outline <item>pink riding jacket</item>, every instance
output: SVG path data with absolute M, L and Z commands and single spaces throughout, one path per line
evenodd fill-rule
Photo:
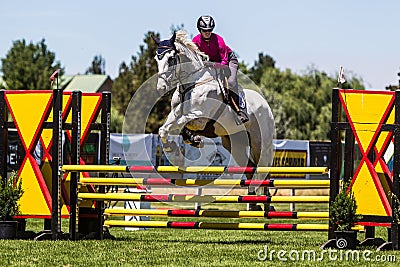
M 213 62 L 217 62 L 222 64 L 224 65 L 228 65 L 229 60 L 229 56 L 232 51 L 225 43 L 222 37 L 217 34 L 213 33 L 212 32 L 209 42 L 207 42 L 199 33 L 198 35 L 194 37 L 192 41 L 198 46 L 200 50 L 209 56 L 209 60 Z

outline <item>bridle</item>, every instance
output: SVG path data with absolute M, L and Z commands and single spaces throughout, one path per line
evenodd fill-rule
M 172 68 L 171 70 L 169 75 L 165 74 L 168 72 L 158 73 L 158 78 L 160 78 L 164 80 L 166 84 L 170 85 L 172 77 L 175 73 L 175 77 L 177 77 L 177 73 L 176 69 L 178 64 L 178 60 L 176 56 L 177 52 L 175 49 L 168 46 L 159 46 L 156 55 L 158 59 L 158 60 L 162 60 L 162 59 L 165 55 L 166 54 L 172 51 L 175 51 L 175 55 L 174 55 L 168 59 L 168 69 Z M 158 50 L 160 49 L 166 49 L 159 53 Z
M 199 68 L 191 72 L 187 72 L 183 69 L 179 67 L 182 61 L 179 53 L 174 47 L 166 46 L 159 46 L 157 50 L 156 57 L 160 60 L 164 57 L 166 53 L 173 51 L 175 52 L 174 55 L 169 58 L 167 62 L 171 73 L 167 75 L 158 74 L 158 77 L 164 80 L 167 85 L 171 86 L 172 75 L 173 77 L 174 75 L 178 82 L 177 85 L 181 101 L 182 103 L 186 93 L 187 93 L 196 87 L 208 83 L 214 79 L 213 75 L 207 79 L 203 81 L 195 82 L 188 84 L 188 86 L 184 86 L 185 82 L 184 81 L 191 76 L 196 73 L 204 70 L 207 66 L 203 65 Z M 160 49 L 166 49 L 159 53 L 158 50 Z M 182 78 L 182 74 L 186 75 Z M 170 90 L 171 93 L 173 90 Z

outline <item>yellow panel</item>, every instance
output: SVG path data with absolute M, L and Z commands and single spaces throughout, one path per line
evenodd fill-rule
M 352 93 L 346 94 L 345 92 L 341 92 L 343 98 L 346 104 L 350 119 L 354 126 L 356 133 L 359 138 L 360 144 L 364 152 L 366 151 L 370 143 L 372 138 L 376 131 L 383 116 L 386 111 L 389 104 L 393 97 L 393 94 L 374 94 L 356 93 Z
M 69 201 L 69 185 L 70 187 L 69 183 L 64 183 L 63 186 L 66 187 L 67 192 L 67 196 L 64 196 L 64 194 L 62 194 L 61 201 L 61 215 L 65 215 L 68 216 L 69 214 L 69 212 L 65 203 L 65 197 L 67 197 Z
M 157 169 L 158 172 L 167 172 L 176 173 L 180 171 L 180 170 L 179 166 L 158 166 Z M 184 169 L 185 168 L 182 168 L 182 172 Z
M 357 214 L 368 215 L 387 216 L 386 212 L 380 198 L 370 173 L 365 162 L 364 162 L 358 175 L 353 185 L 353 190 L 356 200 L 357 206 L 358 206 L 357 210 Z
M 395 111 L 393 107 L 392 111 L 391 111 L 386 123 L 389 124 L 394 124 L 395 120 Z
M 67 104 L 69 104 L 69 101 L 71 97 L 71 94 L 63 94 L 63 111 L 64 113 L 67 107 Z M 66 121 L 67 123 L 71 123 L 72 121 L 72 117 L 71 113 L 73 112 L 69 112 L 67 115 Z
M 376 144 L 375 146 L 379 153 L 380 151 L 381 153 L 382 147 L 383 149 L 384 142 L 388 136 L 389 134 L 389 132 L 381 132 L 378 137 L 377 140 Z
M 384 164 L 380 160 L 375 168 L 376 171 L 382 187 L 385 193 L 386 197 L 389 203 L 391 200 L 391 190 L 387 180 L 381 164 Z M 392 183 L 391 181 L 390 183 Z
M 61 215 L 63 216 L 66 215 L 64 216 L 69 216 L 70 213 L 69 212 L 66 205 L 64 203 L 61 209 Z
M 30 148 L 33 139 L 35 135 L 35 133 L 39 131 L 39 126 L 46 110 L 51 103 L 49 103 L 52 95 L 51 93 L 39 93 L 35 94 L 28 93 L 30 94 L 7 94 L 7 99 L 11 109 L 11 112 L 16 123 L 22 139 L 27 149 Z
M 46 121 L 47 122 L 53 122 L 53 110 L 51 106 L 50 109 L 51 107 L 51 112 L 50 110 L 49 115 Z
M 378 163 L 375 167 L 375 171 L 378 173 L 383 173 L 383 170 L 380 164 Z
M 97 109 L 101 99 L 101 95 L 83 95 L 82 98 L 82 102 L 81 123 L 81 139 L 86 132 L 87 132 L 88 124 L 94 119 L 93 115 Z
M 43 129 L 41 136 L 44 144 L 44 146 L 46 149 L 47 151 L 49 148 L 49 146 L 52 140 L 52 136 L 53 130 L 51 129 Z
M 389 132 L 381 132 L 375 145 L 379 153 L 383 151 L 380 150 L 382 150 L 384 142 L 389 134 Z M 389 124 L 394 124 L 394 115 L 395 113 L 393 108 L 392 111 L 390 113 L 386 123 Z
M 22 186 L 24 190 L 24 193 L 20 201 L 21 215 L 51 215 L 50 209 L 47 204 L 41 189 L 35 174 L 31 163 L 28 157 L 22 167 L 22 170 L 20 176 L 22 180 Z
M 52 172 L 51 163 L 47 160 L 45 160 L 42 165 L 41 168 L 42 175 L 45 182 L 50 193 L 51 195 L 52 179 Z

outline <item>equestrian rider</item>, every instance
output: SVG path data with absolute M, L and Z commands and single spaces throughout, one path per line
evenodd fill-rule
M 214 62 L 213 66 L 216 68 L 229 68 L 228 74 L 229 73 L 228 81 L 229 89 L 233 92 L 232 96 L 234 101 L 233 105 L 236 105 L 236 112 L 241 123 L 246 123 L 249 119 L 246 110 L 246 106 L 243 89 L 238 86 L 237 78 L 238 64 L 238 59 L 234 53 L 225 43 L 222 37 L 212 32 L 215 26 L 214 19 L 210 16 L 201 16 L 197 22 L 197 27 L 200 33 L 191 40 L 198 46 L 198 48 L 208 56 L 210 61 Z

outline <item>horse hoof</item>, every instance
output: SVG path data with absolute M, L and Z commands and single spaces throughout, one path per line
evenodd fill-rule
M 203 148 L 204 146 L 204 142 L 202 138 L 200 137 L 202 136 L 197 135 L 195 137 L 194 135 L 193 142 L 193 146 L 195 146 L 197 148 Z
M 271 211 L 275 212 L 276 210 L 274 206 L 270 206 L 269 205 L 268 210 Z
M 171 152 L 175 150 L 176 150 L 177 146 L 177 144 L 173 141 L 167 141 L 167 142 L 162 144 L 163 146 L 163 151 L 166 152 Z
M 171 152 L 172 151 L 171 147 L 167 146 L 163 146 L 163 151 L 166 152 Z
M 204 147 L 204 143 L 202 139 L 201 141 L 192 143 L 191 145 L 197 148 L 203 148 Z

